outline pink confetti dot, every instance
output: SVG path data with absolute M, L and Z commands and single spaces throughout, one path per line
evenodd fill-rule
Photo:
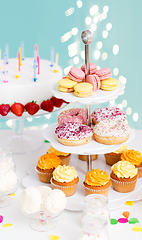
M 4 216 L 0 215 L 0 223 L 4 222 L 3 221 L 3 217 Z
M 127 223 L 128 221 L 128 219 L 124 218 L 119 218 L 118 221 L 120 223 Z

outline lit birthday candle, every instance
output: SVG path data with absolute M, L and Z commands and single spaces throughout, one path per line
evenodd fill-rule
M 0 50 L 0 70 L 1 68 L 1 48 Z
M 6 60 L 6 64 L 8 64 L 8 53 L 9 55 L 8 50 L 8 44 L 6 44 L 5 47 Z
M 36 74 L 40 74 L 40 67 L 39 56 L 37 56 L 38 69 L 38 73 Z
M 4 81 L 2 82 L 7 83 L 8 81 L 6 78 L 6 52 L 4 55 Z
M 51 47 L 51 65 L 49 66 L 53 67 L 54 66 L 53 62 L 54 64 L 54 47 Z
M 20 61 L 20 66 L 22 66 L 21 55 L 21 47 L 19 47 L 20 59 L 19 57 Z
M 19 70 L 19 59 L 17 57 L 16 68 L 16 75 L 15 76 L 17 80 L 19 76 L 20 77 L 18 70 Z
M 24 57 L 24 42 L 22 40 L 21 45 L 21 56 L 22 60 L 26 59 Z
M 55 69 L 54 72 L 57 73 L 58 72 L 57 68 L 58 62 L 58 54 L 57 52 L 56 57 Z

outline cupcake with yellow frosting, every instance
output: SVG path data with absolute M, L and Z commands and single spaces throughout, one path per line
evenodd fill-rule
M 71 154 L 70 153 L 66 153 L 59 151 L 55 149 L 51 146 L 47 151 L 47 153 L 55 153 L 61 160 L 61 165 L 69 165 Z
M 112 186 L 115 191 L 123 193 L 127 193 L 132 191 L 136 188 L 135 187 L 137 181 L 138 175 L 138 170 L 132 163 L 123 160 L 118 162 L 111 167 L 112 173 L 111 171 L 110 177 L 112 182 Z
M 111 166 L 117 162 L 121 160 L 121 156 L 123 152 L 127 151 L 127 145 L 126 144 L 122 144 L 122 146 L 117 150 L 113 152 L 104 154 L 105 158 L 107 164 Z
M 73 166 L 60 165 L 54 170 L 52 179 L 51 180 L 52 187 L 53 189 L 57 189 L 61 190 L 65 193 L 66 197 L 68 197 L 74 195 L 77 187 L 77 182 L 78 184 L 79 178 L 77 172 Z
M 100 170 L 97 168 L 98 169 L 93 169 L 87 173 L 85 177 L 85 181 L 83 183 L 85 189 L 86 195 L 93 194 L 101 194 L 107 196 L 108 196 L 109 191 L 111 184 L 111 182 L 110 177 L 106 171 Z
M 138 151 L 136 151 L 132 149 L 130 150 L 128 150 L 121 155 L 121 160 L 124 160 L 129 162 L 133 164 L 138 170 L 138 176 L 139 178 L 142 177 L 142 156 L 140 152 Z
M 45 154 L 40 157 L 36 167 L 36 171 L 38 175 L 40 181 L 44 183 L 50 183 L 50 180 L 52 177 L 54 169 L 58 167 L 61 163 L 61 159 L 54 153 L 47 153 Z

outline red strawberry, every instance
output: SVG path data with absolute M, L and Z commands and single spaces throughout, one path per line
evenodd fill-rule
M 15 103 L 11 105 L 11 113 L 12 111 L 15 115 L 20 117 L 20 115 L 21 117 L 24 111 L 24 105 L 20 103 Z
M 5 116 L 9 113 L 10 109 L 10 105 L 8 104 L 1 104 L 0 107 L 0 114 L 3 116 Z
M 69 104 L 71 102 L 68 102 L 64 100 L 64 103 Z
M 54 103 L 50 100 L 44 100 L 41 104 L 40 106 L 41 108 L 42 109 L 49 112 L 52 112 L 54 107 L 53 104 Z
M 26 111 L 31 115 L 33 115 L 38 112 L 40 107 L 39 106 L 35 101 L 31 101 L 33 102 L 28 102 L 25 106 Z
M 54 95 L 53 98 L 52 96 L 50 100 L 53 102 L 53 105 L 58 108 L 61 107 L 64 102 L 64 100 L 59 98 L 56 98 Z

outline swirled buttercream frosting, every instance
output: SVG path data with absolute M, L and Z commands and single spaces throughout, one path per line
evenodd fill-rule
M 139 151 L 135 151 L 132 149 L 130 150 L 128 150 L 121 155 L 121 160 L 129 161 L 131 163 L 137 166 L 141 164 L 142 162 L 142 156 L 140 152 Z
M 54 170 L 53 175 L 53 179 L 59 182 L 70 182 L 76 178 L 77 178 L 78 175 L 77 172 L 73 166 L 64 165 L 62 166 L 60 165 Z
M 137 176 L 138 171 L 137 167 L 136 169 L 135 166 L 133 164 L 127 161 L 119 161 L 111 167 L 111 169 L 115 175 L 119 178 L 133 178 L 136 174 Z
M 61 156 L 59 155 L 64 156 L 68 156 L 69 154 L 70 153 L 65 153 L 57 150 L 55 149 L 51 146 L 48 150 L 47 152 L 50 153 L 55 153 L 57 156 Z
M 59 165 L 61 164 L 61 159 L 54 153 L 48 153 L 46 154 L 45 154 L 40 157 L 38 162 L 37 165 L 39 168 L 44 170 L 49 169 L 55 168 Z
M 100 170 L 97 168 L 98 169 L 93 169 L 86 174 L 85 179 L 85 183 L 91 186 L 102 186 L 108 183 L 110 179 L 110 177 L 106 171 Z

